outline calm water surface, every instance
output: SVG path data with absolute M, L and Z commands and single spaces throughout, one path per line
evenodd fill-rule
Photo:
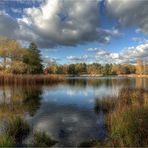
M 130 78 L 108 77 L 96 78 L 82 77 L 76 77 L 74 78 L 67 78 L 66 82 L 57 85 L 51 86 L 0 86 L 0 106 L 1 118 L 13 114 L 23 114 L 26 119 L 29 123 L 33 131 L 37 130 L 46 132 L 53 138 L 58 140 L 59 142 L 56 146 L 78 146 L 81 142 L 93 139 L 105 140 L 108 135 L 104 119 L 106 115 L 101 109 L 96 113 L 95 106 L 96 99 L 100 100 L 104 98 L 117 97 L 122 89 L 126 88 L 131 89 L 144 89 L 144 92 L 148 93 L 148 79 L 144 78 Z M 24 141 L 29 143 L 32 135 L 31 133 L 30 136 Z

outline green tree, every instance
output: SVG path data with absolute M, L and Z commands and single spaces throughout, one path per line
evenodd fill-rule
M 111 75 L 112 73 L 112 64 L 106 64 L 103 68 L 103 75 Z
M 68 74 L 77 75 L 78 73 L 78 71 L 76 69 L 75 64 L 70 64 L 68 70 Z
M 33 43 L 30 43 L 28 50 L 28 52 L 24 55 L 23 60 L 24 63 L 28 65 L 27 72 L 29 74 L 35 74 L 42 73 L 43 71 L 42 59 L 41 58 L 40 51 L 35 43 L 31 42 Z

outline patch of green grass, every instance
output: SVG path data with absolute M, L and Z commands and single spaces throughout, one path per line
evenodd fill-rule
M 0 147 L 13 147 L 15 143 L 14 142 L 13 138 L 8 136 L 9 135 L 0 135 Z
M 54 145 L 58 142 L 57 141 L 52 139 L 44 132 L 36 132 L 34 133 L 33 146 L 38 147 L 49 147 Z

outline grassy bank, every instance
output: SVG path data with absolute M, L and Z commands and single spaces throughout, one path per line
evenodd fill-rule
M 109 142 L 111 146 L 126 147 L 147 147 L 148 145 L 148 125 L 147 127 L 148 121 L 148 109 L 147 98 L 144 97 L 143 92 L 145 90 L 136 90 L 138 89 L 131 90 L 125 89 L 121 91 L 117 100 L 117 105 L 115 111 L 109 114 L 107 122 L 108 122 L 109 136 Z
M 63 77 L 59 75 L 21 75 L 5 74 L 0 74 L 0 84 L 49 84 L 61 82 L 64 80 L 64 77 Z

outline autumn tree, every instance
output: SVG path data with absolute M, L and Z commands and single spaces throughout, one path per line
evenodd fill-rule
M 14 66 L 12 67 L 17 67 L 20 61 L 22 61 L 22 58 L 25 53 L 25 49 L 21 48 L 20 44 L 15 40 L 10 39 L 6 38 L 2 38 L 1 36 L 0 41 L 0 55 L 3 59 L 3 64 L 2 62 L 3 68 L 5 71 L 6 69 L 6 65 L 7 67 L 10 71 L 12 70 L 11 67 Z
M 137 60 L 136 71 L 137 74 L 143 74 L 144 72 L 144 65 L 142 60 Z
M 1 36 L 0 41 L 0 55 L 2 59 L 3 57 L 3 67 L 4 71 L 6 67 L 6 59 L 8 56 L 8 52 L 10 47 L 9 40 L 6 38 L 2 38 Z

